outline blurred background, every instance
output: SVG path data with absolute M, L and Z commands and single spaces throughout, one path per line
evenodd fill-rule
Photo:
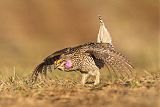
M 158 71 L 160 67 L 158 62 L 159 58 L 158 38 L 160 29 L 159 26 L 158 8 L 159 8 L 158 0 L 1 0 L 0 3 L 0 66 L 0 74 L 5 74 L 12 73 L 14 68 L 18 71 L 25 74 L 31 73 L 35 66 L 41 62 L 45 57 L 57 50 L 61 49 L 65 47 L 74 46 L 88 42 L 96 41 L 97 36 L 99 27 L 98 15 L 101 15 L 112 37 L 114 46 L 129 57 L 136 69 L 140 69 L 141 72 L 145 70 L 153 72 Z

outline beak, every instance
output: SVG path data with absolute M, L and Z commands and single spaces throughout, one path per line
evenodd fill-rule
M 54 68 L 55 70 L 58 66 L 57 65 L 57 61 L 55 61 L 54 64 Z

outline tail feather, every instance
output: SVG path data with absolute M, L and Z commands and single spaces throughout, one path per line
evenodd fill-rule
M 108 43 L 112 44 L 112 40 L 109 32 L 105 26 L 105 25 L 101 17 L 102 16 L 99 16 L 100 26 L 97 38 L 97 43 Z

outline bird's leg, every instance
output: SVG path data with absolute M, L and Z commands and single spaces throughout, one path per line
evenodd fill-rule
M 95 80 L 94 85 L 98 85 L 100 82 L 100 72 L 98 71 L 97 70 L 95 76 L 96 76 Z
M 89 74 L 96 77 L 95 80 L 94 85 L 98 85 L 100 82 L 100 74 L 99 70 L 95 69 L 97 70 L 91 71 L 90 70 Z
M 87 73 L 82 73 L 82 77 L 81 82 L 82 85 L 85 85 L 86 81 L 89 76 L 89 74 Z

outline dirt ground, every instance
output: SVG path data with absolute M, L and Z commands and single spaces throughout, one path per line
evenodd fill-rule
M 0 107 L 160 107 L 160 37 L 160 25 L 159 20 L 160 12 L 158 0 L 15 0 L 1 0 L 0 5 Z M 102 73 L 101 85 L 97 86 L 93 86 L 92 84 L 86 84 L 84 87 L 80 85 L 80 77 L 79 73 L 69 73 L 56 71 L 48 74 L 48 80 L 40 79 L 35 84 L 31 84 L 29 76 L 37 64 L 41 63 L 42 60 L 50 54 L 63 48 L 75 46 L 89 42 L 95 42 L 98 34 L 99 26 L 98 15 L 101 15 L 104 22 L 112 38 L 114 47 L 128 57 L 135 68 L 138 76 L 134 79 L 128 79 L 124 80 L 118 79 L 112 79 Z
M 89 83 L 84 86 L 79 85 L 79 81 L 71 77 L 70 74 L 66 77 L 65 78 L 59 77 L 49 79 L 49 77 L 47 80 L 43 79 L 39 79 L 38 83 L 33 84 L 30 82 L 28 77 L 22 78 L 15 74 L 15 75 L 10 77 L 6 80 L 1 80 L 0 83 L 0 107 L 45 107 L 81 107 L 90 107 L 88 106 L 95 107 L 159 107 L 160 105 L 160 75 L 158 74 L 149 74 L 149 73 L 144 75 L 133 80 L 115 80 L 114 82 L 110 80 L 107 81 L 102 79 L 101 84 L 97 86 L 93 86 L 92 83 Z

